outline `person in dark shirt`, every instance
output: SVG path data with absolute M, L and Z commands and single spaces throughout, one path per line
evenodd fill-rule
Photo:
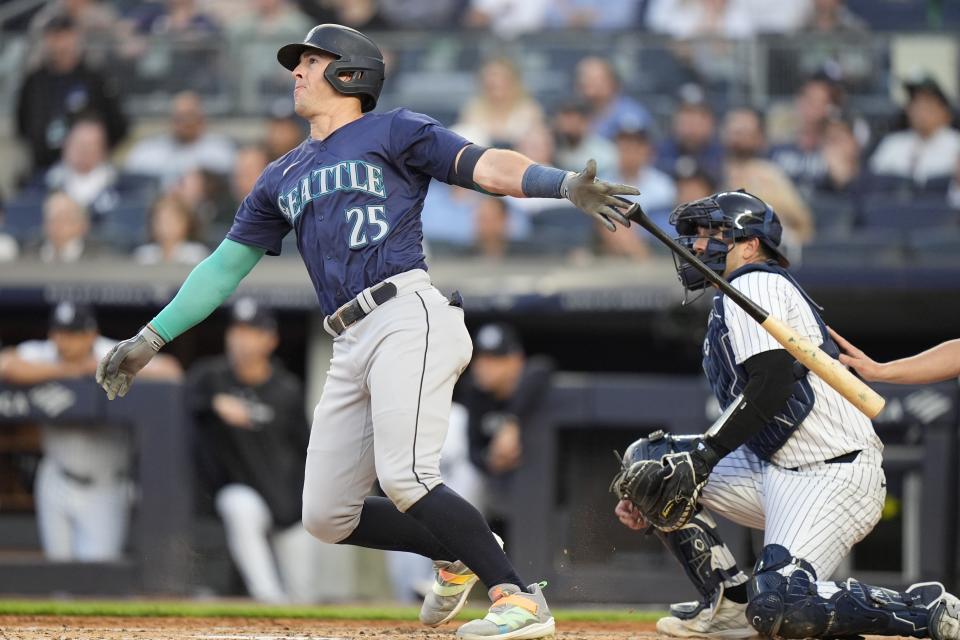
M 508 324 L 495 323 L 481 326 L 474 339 L 474 353 L 469 380 L 461 401 L 468 411 L 468 432 L 470 459 L 487 476 L 502 476 L 522 465 L 523 447 L 523 431 L 529 418 L 539 410 L 545 398 L 555 366 L 551 359 L 541 356 L 527 357 L 517 333 Z
M 285 602 L 289 600 L 271 546 L 271 534 L 300 522 L 303 475 L 309 431 L 304 410 L 304 396 L 300 381 L 272 357 L 278 341 L 276 320 L 271 313 L 247 297 L 235 303 L 231 324 L 226 333 L 226 354 L 196 363 L 188 373 L 187 394 L 195 417 L 197 454 L 202 486 L 214 496 L 216 510 L 223 521 L 231 555 L 251 596 L 265 602 Z
M 18 135 L 29 147 L 34 172 L 46 169 L 60 159 L 62 145 L 73 121 L 82 115 L 92 115 L 105 122 L 109 145 L 113 148 L 127 133 L 128 122 L 122 111 L 117 87 L 83 61 L 84 53 L 79 33 L 72 19 L 66 16 L 56 16 L 44 26 L 44 61 L 41 67 L 26 75 L 20 88 L 16 110 L 16 127 Z

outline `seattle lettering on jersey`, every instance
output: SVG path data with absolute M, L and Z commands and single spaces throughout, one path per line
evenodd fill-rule
M 342 161 L 334 165 L 321 167 L 298 178 L 297 186 L 278 196 L 278 206 L 283 215 L 293 224 L 310 201 L 328 194 L 340 191 L 356 191 L 370 194 L 382 198 L 386 198 L 386 190 L 384 185 L 383 168 L 367 162 L 350 160 L 352 161 Z

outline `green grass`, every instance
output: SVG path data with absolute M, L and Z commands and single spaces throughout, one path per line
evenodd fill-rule
M 417 621 L 419 608 L 343 605 L 286 607 L 264 606 L 247 603 L 217 602 L 145 601 L 111 601 L 89 600 L 66 601 L 48 600 L 15 600 L 0 600 L 0 615 L 61 616 L 167 617 L 228 617 L 251 618 L 294 618 L 340 620 L 378 620 Z M 663 614 L 658 612 L 617 609 L 613 610 L 562 609 L 553 611 L 557 621 L 600 622 L 646 622 L 655 620 Z M 485 612 L 479 609 L 465 609 L 457 618 L 466 619 L 483 616 Z

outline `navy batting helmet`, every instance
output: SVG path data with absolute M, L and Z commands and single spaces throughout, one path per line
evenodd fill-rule
M 776 214 L 770 206 L 759 198 L 742 190 L 719 193 L 678 206 L 671 214 L 669 222 L 677 228 L 679 243 L 692 251 L 698 236 L 698 228 L 720 229 L 724 240 L 740 241 L 755 237 L 766 247 L 781 266 L 788 267 L 789 262 L 779 247 L 782 234 L 782 226 Z M 701 260 L 716 273 L 722 275 L 725 269 L 728 246 L 724 241 L 712 238 L 708 240 L 706 251 L 700 256 Z M 705 288 L 708 284 L 705 277 L 685 262 L 677 261 L 677 269 L 681 282 L 687 290 L 693 291 Z
M 286 69 L 294 70 L 300 62 L 301 55 L 307 50 L 314 49 L 333 55 L 336 59 L 327 66 L 324 76 L 339 93 L 360 97 L 362 112 L 368 112 L 375 108 L 384 82 L 385 70 L 382 52 L 372 40 L 355 29 L 335 24 L 321 24 L 312 28 L 301 43 L 287 44 L 278 50 L 277 59 Z M 340 81 L 339 74 L 352 74 L 349 82 Z

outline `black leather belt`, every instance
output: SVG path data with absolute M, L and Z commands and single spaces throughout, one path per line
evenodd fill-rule
M 391 282 L 383 282 L 370 288 L 366 301 L 369 309 L 365 310 L 364 305 L 361 301 L 361 297 L 367 295 L 363 291 L 357 297 L 342 306 L 324 319 L 324 327 L 338 336 L 349 327 L 365 317 L 376 307 L 395 297 L 397 293 L 397 286 Z
M 823 461 L 824 464 L 834 464 L 849 463 L 855 461 L 861 452 L 861 450 L 857 450 Z M 799 470 L 798 466 L 793 468 L 788 468 L 788 470 L 793 471 Z

